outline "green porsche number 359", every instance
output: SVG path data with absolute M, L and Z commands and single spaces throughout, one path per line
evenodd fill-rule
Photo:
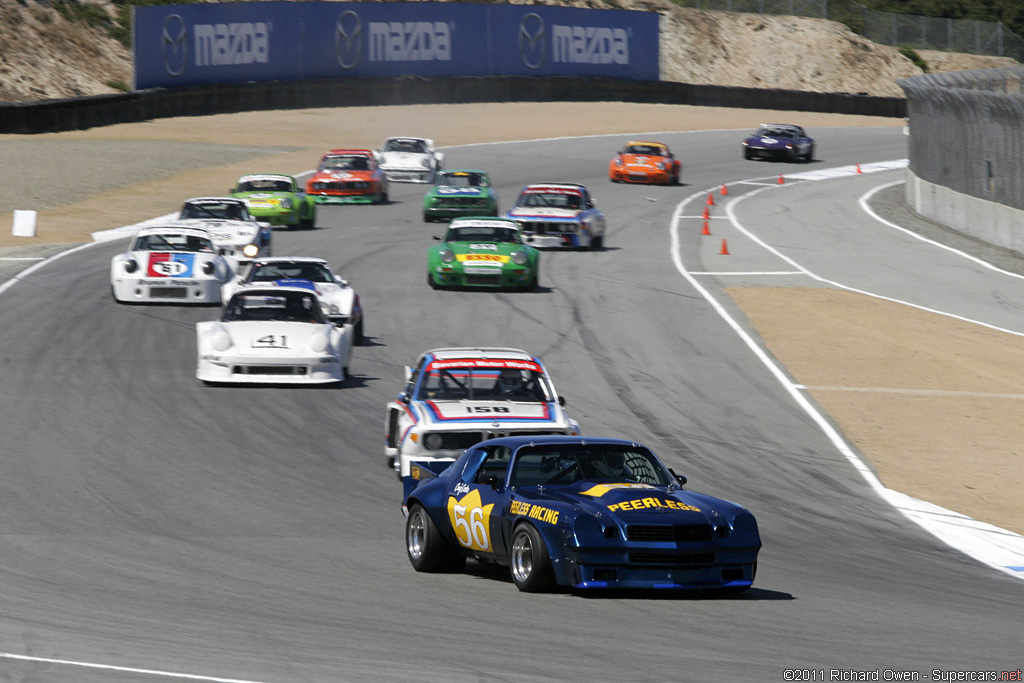
M 508 218 L 467 217 L 452 220 L 444 237 L 433 236 L 442 243 L 429 249 L 427 281 L 431 287 L 472 287 L 534 290 L 537 286 L 540 258 L 538 250 L 524 243 L 518 225 Z

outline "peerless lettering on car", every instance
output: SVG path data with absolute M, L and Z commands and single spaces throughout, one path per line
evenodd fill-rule
M 558 7 L 461 3 L 423 3 L 247 2 L 133 7 L 135 89 L 216 83 L 341 77 L 548 75 L 583 76 L 659 80 L 659 15 L 649 12 Z

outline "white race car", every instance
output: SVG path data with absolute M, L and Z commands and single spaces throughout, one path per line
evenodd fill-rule
M 359 296 L 347 282 L 331 271 L 328 263 L 325 259 L 314 257 L 272 257 L 256 259 L 241 271 L 239 277 L 225 283 L 222 289 L 222 299 L 227 301 L 238 288 L 254 285 L 275 286 L 291 286 L 300 282 L 312 282 L 320 299 L 322 309 L 329 320 L 335 324 L 352 326 L 353 345 L 363 344 L 363 313 Z
M 179 222 L 207 230 L 220 253 L 239 262 L 250 260 L 259 256 L 270 256 L 272 252 L 272 228 L 269 223 L 259 222 L 249 212 L 245 200 L 229 197 L 200 197 L 186 200 L 183 205 L 179 214 Z
M 252 286 L 237 290 L 224 307 L 219 320 L 197 323 L 197 378 L 206 383 L 317 384 L 345 381 L 351 360 L 351 328 L 333 325 L 322 312 L 317 293 L 307 286 L 279 287 Z
M 506 213 L 506 217 L 514 220 L 519 224 L 526 244 L 539 248 L 557 248 L 561 247 L 599 249 L 605 245 L 606 221 L 605 215 L 596 207 L 596 203 L 585 186 L 571 183 L 539 183 L 528 185 L 522 189 L 513 207 Z
M 379 166 L 386 173 L 389 180 L 395 182 L 434 183 L 436 173 L 443 168 L 444 154 L 434 150 L 433 140 L 413 137 L 392 137 L 385 140 L 376 154 L 379 160 Z
M 579 435 L 579 423 L 564 412 L 564 398 L 558 395 L 541 361 L 522 350 L 505 348 L 440 348 L 422 354 L 414 366 L 406 367 L 406 385 L 396 400 L 387 404 L 385 427 L 385 457 L 401 477 L 410 475 L 410 463 L 414 461 L 451 460 L 462 454 L 465 449 L 483 440 L 505 436 L 558 434 Z
M 233 276 L 232 264 L 218 253 L 207 231 L 177 224 L 141 228 L 132 238 L 127 252 L 112 257 L 110 270 L 111 292 L 117 302 L 199 304 L 216 304 L 221 302 L 221 286 Z

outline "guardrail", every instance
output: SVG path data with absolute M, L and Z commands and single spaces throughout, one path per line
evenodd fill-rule
M 575 77 L 458 77 L 436 78 L 400 77 L 396 78 L 359 78 L 247 83 L 143 90 L 127 93 L 25 103 L 0 104 L 0 134 L 33 134 L 74 130 L 170 117 L 197 116 L 248 111 L 332 107 L 520 101 L 613 101 L 854 114 L 884 117 L 905 117 L 907 104 L 903 98 L 703 85 L 658 81 L 641 81 Z

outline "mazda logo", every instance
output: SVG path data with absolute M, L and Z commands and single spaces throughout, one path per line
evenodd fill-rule
M 352 69 L 358 65 L 361 57 L 362 49 L 362 22 L 358 15 L 353 10 L 347 10 L 339 15 L 336 25 L 335 44 L 337 62 L 342 68 L 347 70 Z
M 181 76 L 186 69 L 188 45 L 186 39 L 187 30 L 185 22 L 180 15 L 172 14 L 166 16 L 163 22 L 161 48 L 165 70 L 171 76 Z
M 546 32 L 546 27 L 543 19 L 537 13 L 531 13 L 523 16 L 519 24 L 518 39 L 519 50 L 523 64 L 530 69 L 539 69 L 544 63 L 546 46 L 545 42 Z

